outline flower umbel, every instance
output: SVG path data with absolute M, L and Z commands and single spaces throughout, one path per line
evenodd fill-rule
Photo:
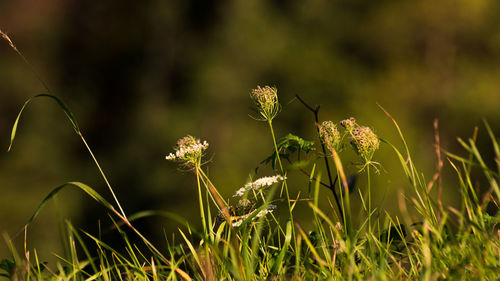
M 259 112 L 265 120 L 270 121 L 278 114 L 280 110 L 280 106 L 278 102 L 277 89 L 274 87 L 265 86 L 263 87 L 257 86 L 257 88 L 252 90 L 250 94 L 252 99 L 257 106 Z
M 333 148 L 337 151 L 339 151 L 341 147 L 341 138 L 340 133 L 336 125 L 331 121 L 324 121 L 320 126 L 319 128 L 320 136 L 323 142 L 331 149 Z
M 200 140 L 195 138 L 189 135 L 182 138 L 177 141 L 177 145 L 174 149 L 176 153 L 171 153 L 165 157 L 168 160 L 182 162 L 191 167 L 199 164 L 204 151 L 207 149 L 209 144 L 205 141 L 201 142 Z
M 248 183 L 244 186 L 237 190 L 233 197 L 240 196 L 242 196 L 251 190 L 259 190 L 265 187 L 267 187 L 285 179 L 283 176 L 279 175 L 274 175 L 276 176 L 263 177 L 256 180 L 252 182 Z
M 368 127 L 357 127 L 352 131 L 351 136 L 352 136 L 351 143 L 353 147 L 357 154 L 363 158 L 366 162 L 370 162 L 372 158 L 375 151 L 379 148 L 380 140 L 372 130 Z

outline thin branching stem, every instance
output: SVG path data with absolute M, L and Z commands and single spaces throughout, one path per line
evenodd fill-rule
M 332 192 L 334 196 L 336 203 L 338 209 L 340 213 L 340 217 L 342 218 L 342 222 L 344 223 L 344 216 L 342 208 L 338 197 L 336 192 L 335 191 L 335 186 L 337 179 L 336 177 L 334 181 L 331 172 L 329 162 L 327 157 L 324 157 L 327 173 L 329 180 L 330 186 L 328 187 Z M 298 95 L 296 95 L 296 98 L 309 110 L 314 114 L 315 120 L 315 127 L 316 127 L 320 145 L 322 149 L 323 154 L 326 156 L 327 152 L 325 146 L 321 140 L 320 135 L 318 124 L 319 124 L 319 111 L 320 107 L 319 105 L 314 108 L 309 105 Z

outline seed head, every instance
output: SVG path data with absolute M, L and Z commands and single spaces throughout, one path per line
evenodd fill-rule
M 263 87 L 257 86 L 257 88 L 252 90 L 250 95 L 252 99 L 256 105 L 259 112 L 265 120 L 270 121 L 279 113 L 280 107 L 278 102 L 277 89 L 274 87 L 265 86 Z
M 348 132 L 352 132 L 358 125 L 357 126 L 356 119 L 353 117 L 349 117 L 351 118 L 343 120 L 340 123 Z
M 340 133 L 336 125 L 331 121 L 324 121 L 320 126 L 319 128 L 320 136 L 322 140 L 330 149 L 332 148 L 336 150 L 338 152 L 341 147 L 341 138 Z
M 379 147 L 380 141 L 378 137 L 373 132 L 369 127 L 363 127 L 357 127 L 353 130 L 351 134 L 352 138 L 351 139 L 351 143 L 353 147 L 357 154 L 361 156 L 368 163 L 372 158 L 374 153 Z

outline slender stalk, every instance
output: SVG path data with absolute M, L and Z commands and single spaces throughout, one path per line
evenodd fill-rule
M 290 201 L 289 193 L 287 185 L 287 181 L 285 177 L 285 173 L 282 164 L 279 154 L 279 151 L 277 147 L 277 143 L 275 135 L 272 124 L 272 120 L 268 120 L 268 124 L 272 135 L 273 143 L 277 157 L 277 158 L 280 168 L 281 173 L 283 177 L 283 183 L 285 190 L 287 200 L 287 204 L 289 211 L 290 217 L 292 224 L 293 225 L 295 225 L 294 222 Z M 294 236 L 295 238 L 295 231 L 294 227 L 292 227 L 293 238 Z M 293 239 L 295 246 L 295 239 Z
M 108 180 L 101 167 L 88 144 L 82 134 L 80 130 L 77 133 L 83 142 L 88 151 L 93 159 L 97 167 L 113 197 L 120 211 L 123 218 L 127 221 L 128 221 L 127 217 L 116 196 Z
M 40 74 L 35 68 L 19 50 L 9 36 L 0 29 L 0 36 L 8 42 L 10 46 L 13 50 L 22 60 L 30 69 L 37 79 L 50 94 L 52 92 L 48 86 L 48 85 L 44 80 Z
M 367 190 L 368 194 L 367 198 L 368 210 L 368 223 L 369 233 L 370 235 L 372 231 L 371 228 L 371 209 L 371 189 L 370 170 L 370 165 L 368 165 L 367 168 Z
M 200 212 L 203 228 L 204 234 L 206 237 L 207 233 L 207 228 L 203 202 L 202 193 L 201 189 L 199 168 L 196 164 L 195 171 L 197 183 L 198 192 L 199 202 Z
M 210 185 L 213 187 L 213 191 L 215 191 L 215 193 L 219 198 L 222 202 L 225 207 L 229 207 L 229 205 L 220 194 L 217 189 L 216 189 L 214 184 L 212 183 L 210 179 L 206 174 L 201 168 L 198 168 L 199 172 L 206 180 L 208 184 L 207 185 L 207 186 Z

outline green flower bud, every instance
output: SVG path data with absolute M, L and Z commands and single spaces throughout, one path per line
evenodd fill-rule
M 252 90 L 250 95 L 257 107 L 259 112 L 265 120 L 270 121 L 278 114 L 280 110 L 280 106 L 278 102 L 277 89 L 274 87 L 265 86 L 263 87 L 257 86 L 257 88 Z

